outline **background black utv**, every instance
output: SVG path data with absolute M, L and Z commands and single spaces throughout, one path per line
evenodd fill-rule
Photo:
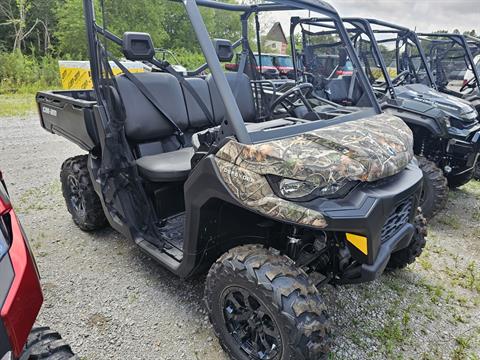
M 241 70 L 251 53 L 248 42 L 248 18 L 262 11 L 293 10 L 311 10 L 333 19 L 348 54 L 358 70 L 360 64 L 339 16 L 333 8 L 320 0 L 278 1 L 251 6 L 226 4 L 214 1 L 187 0 L 183 2 L 207 63 L 184 78 L 172 70 L 170 66 L 155 59 L 152 41 L 148 34 L 125 33 L 122 40 L 95 23 L 93 0 L 83 0 L 94 91 L 41 91 L 37 96 L 42 126 L 48 131 L 61 135 L 74 142 L 90 154 L 67 159 L 61 169 L 61 182 L 68 209 L 77 225 L 84 230 L 98 229 L 108 223 L 177 275 L 187 277 L 204 272 L 212 265 L 206 283 L 206 300 L 212 324 L 224 348 L 234 359 L 323 359 L 327 357 L 330 339 L 329 318 L 316 286 L 325 283 L 359 283 L 377 278 L 385 268 L 401 268 L 414 261 L 425 245 L 425 221 L 416 211 L 422 184 L 422 173 L 413 162 L 397 174 L 372 183 L 349 183 L 348 190 L 335 196 L 324 196 L 294 202 L 299 206 L 321 212 L 328 224 L 320 231 L 314 227 L 268 217 L 242 204 L 227 187 L 215 163 L 215 153 L 234 138 L 241 144 L 255 144 L 268 140 L 283 139 L 334 124 L 341 124 L 380 114 L 381 110 L 363 72 L 358 72 L 359 82 L 364 85 L 365 97 L 371 100 L 370 109 L 329 120 L 309 121 L 293 118 L 263 118 L 255 107 L 259 84 L 254 82 L 255 99 L 249 78 L 242 72 L 223 74 L 219 60 L 231 62 L 233 51 L 231 43 L 222 39 L 211 42 L 197 5 L 238 12 L 243 26 L 243 38 L 233 46 L 242 45 Z M 118 61 L 111 56 L 106 46 L 107 40 L 121 47 L 126 59 L 150 62 L 157 69 L 156 73 L 112 75 L 108 60 Z M 304 96 L 305 83 L 274 99 L 289 108 Z M 345 239 L 348 231 L 365 243 L 365 253 Z M 197 75 L 208 67 L 212 75 L 205 78 Z
M 414 133 L 414 150 L 424 175 L 424 184 L 421 202 L 423 212 L 426 217 L 431 217 L 445 206 L 448 196 L 448 187 L 455 188 L 467 183 L 473 176 L 480 145 L 480 125 L 477 120 L 478 115 L 474 108 L 462 100 L 438 92 L 418 39 L 415 33 L 406 28 L 376 20 L 368 19 L 351 18 L 343 19 L 371 84 L 384 111 L 395 114 L 406 122 Z M 298 25 L 302 26 L 304 63 L 308 64 L 312 62 L 308 57 L 316 54 L 308 48 L 317 49 L 327 44 L 318 44 L 317 38 L 326 34 L 336 34 L 331 29 L 331 20 L 323 19 L 303 19 L 292 25 L 292 34 Z M 385 44 L 396 45 L 392 51 L 392 46 L 383 46 Z M 351 88 L 348 82 L 344 87 Z M 396 75 L 392 75 L 392 69 Z

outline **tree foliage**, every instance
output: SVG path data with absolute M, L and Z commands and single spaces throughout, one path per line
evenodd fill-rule
M 0 0 L 0 51 L 13 51 L 18 50 L 27 54 L 34 54 L 38 56 L 49 54 L 65 58 L 86 59 L 86 39 L 82 0 Z M 150 33 L 156 47 L 160 48 L 177 49 L 198 52 L 198 46 L 184 8 L 181 4 L 166 0 L 153 1 L 149 0 L 104 0 L 105 16 L 102 15 L 100 0 L 95 0 L 97 22 L 102 24 L 104 19 L 109 30 L 121 36 L 125 31 L 137 31 Z M 216 11 L 209 9 L 202 9 L 202 15 L 212 37 L 236 40 L 240 37 L 241 30 L 239 14 L 225 11 Z

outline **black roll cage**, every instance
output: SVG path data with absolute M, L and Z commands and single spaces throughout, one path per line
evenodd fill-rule
M 470 36 L 465 36 L 460 34 L 440 33 L 416 33 L 421 38 L 427 38 L 423 39 L 431 42 L 434 44 L 442 44 L 449 43 L 453 42 L 463 48 L 464 52 L 464 60 L 466 60 L 470 66 L 473 74 L 476 81 L 477 87 L 480 91 L 480 75 L 477 70 L 473 55 L 469 43 L 473 44 L 480 49 L 480 39 L 475 38 Z M 440 38 L 445 38 L 450 40 L 443 40 Z
M 363 18 L 342 18 L 343 23 L 346 23 L 354 27 L 352 28 L 346 28 L 347 32 L 351 33 L 355 36 L 359 35 L 363 33 L 369 38 L 373 50 L 373 54 L 380 67 L 386 82 L 386 89 L 389 93 L 392 99 L 396 98 L 395 86 L 394 86 L 387 70 L 386 65 L 371 27 L 369 21 Z M 326 18 L 307 18 L 303 19 L 299 19 L 297 24 L 322 27 L 329 29 L 334 29 L 334 26 L 330 25 L 332 21 Z M 315 32 L 314 35 L 326 35 L 337 34 L 337 30 L 327 30 L 325 31 Z M 305 30 L 302 32 L 311 33 L 310 31 Z
M 296 82 L 299 82 L 299 74 L 297 54 L 295 40 L 295 32 L 298 26 L 301 26 L 305 23 L 311 23 L 313 26 L 316 20 L 334 23 L 332 25 L 324 26 L 333 29 L 332 33 L 339 35 L 341 42 L 345 45 L 349 57 L 352 62 L 354 67 L 357 71 L 357 76 L 358 76 L 363 89 L 367 95 L 371 104 L 372 104 L 376 112 L 381 114 L 381 109 L 377 99 L 371 87 L 367 77 L 362 68 L 360 60 L 358 57 L 350 38 L 341 18 L 318 18 L 302 19 L 299 17 L 294 17 L 291 19 L 290 32 L 290 36 L 294 69 Z
M 248 48 L 248 20 L 252 14 L 269 11 L 306 10 L 319 13 L 331 19 L 334 23 L 342 40 L 346 46 L 350 57 L 359 71 L 359 78 L 364 85 L 368 85 L 368 80 L 361 67 L 352 44 L 340 17 L 334 8 L 321 0 L 274 0 L 270 2 L 252 5 L 232 4 L 209 0 L 170 0 L 183 4 L 207 63 L 189 74 L 192 75 L 198 74 L 205 69 L 209 68 L 226 109 L 226 118 L 222 123 L 218 137 L 219 141 L 230 136 L 235 136 L 239 142 L 246 144 L 254 143 L 292 136 L 336 124 L 356 120 L 363 117 L 381 113 L 381 108 L 370 86 L 365 86 L 365 90 L 372 105 L 373 109 L 363 111 L 320 122 L 303 123 L 287 127 L 272 129 L 268 131 L 258 131 L 248 132 L 232 91 L 224 74 L 199 10 L 199 6 L 221 10 L 233 11 L 241 13 L 242 31 L 242 38 L 233 44 L 234 48 L 242 45 L 244 54 Z M 103 58 L 102 43 L 98 36 L 102 36 L 118 45 L 122 45 L 122 40 L 95 22 L 94 0 L 83 0 L 92 80 L 97 97 L 98 113 L 102 119 L 102 123 L 106 125 L 113 122 L 108 110 L 109 97 L 104 94 L 104 80 L 108 72 Z
M 386 39 L 376 40 L 376 44 L 380 44 L 393 41 L 396 41 L 396 63 L 398 68 L 400 61 L 399 53 L 398 49 L 401 42 L 409 39 L 415 46 L 419 54 L 419 57 L 425 69 L 430 85 L 434 90 L 438 90 L 436 83 L 435 83 L 433 74 L 428 64 L 427 59 L 422 47 L 418 36 L 416 32 L 409 29 L 409 28 L 399 25 L 376 19 L 368 18 L 363 19 L 368 21 L 373 34 L 396 34 L 398 37 L 391 39 Z M 374 29 L 372 25 L 380 27 Z M 349 19 L 355 19 L 354 17 Z

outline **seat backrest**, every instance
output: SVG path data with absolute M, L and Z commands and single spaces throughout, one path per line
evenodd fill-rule
M 326 88 L 328 89 L 329 100 L 336 102 L 344 101 L 348 98 L 348 94 L 350 81 L 344 77 L 334 78 L 335 79 L 328 80 Z
M 206 106 L 213 118 L 214 124 L 209 121 L 208 117 L 191 94 L 173 75 L 167 73 L 149 72 L 134 74 L 152 94 L 163 111 L 185 134 L 186 145 L 189 146 L 191 134 L 220 124 L 226 116 L 226 111 L 216 86 L 212 78 L 186 78 Z M 123 101 L 126 115 L 125 124 L 125 131 L 127 139 L 132 145 L 135 153 L 138 157 L 177 150 L 180 146 L 173 127 L 169 122 L 150 102 L 130 80 L 123 75 L 116 76 L 116 78 L 120 95 Z M 245 122 L 255 122 L 256 115 L 255 104 L 249 78 L 243 73 L 239 78 L 237 94 L 237 102 Z M 237 73 L 227 73 L 227 78 L 233 91 L 237 88 L 235 84 L 237 79 Z
M 183 86 L 182 87 L 185 98 L 186 107 L 189 121 L 189 131 L 193 132 L 215 126 L 220 124 L 220 122 L 211 123 L 203 110 L 187 88 Z M 185 79 L 195 91 L 204 104 L 211 116 L 215 119 L 214 112 L 212 105 L 209 87 L 206 81 L 202 78 L 195 77 Z
M 134 84 L 123 75 L 121 75 L 116 78 L 120 95 L 123 101 L 126 113 L 125 126 L 126 135 L 128 140 L 134 142 L 146 142 L 166 137 L 175 134 L 175 129 L 170 124 L 140 91 Z M 153 95 L 162 109 L 175 123 L 180 129 L 185 130 L 188 126 L 188 118 L 183 93 L 177 79 L 172 75 L 165 73 L 139 73 L 135 75 Z
M 256 112 L 255 103 L 249 77 L 245 74 L 241 74 L 238 77 L 236 72 L 227 72 L 225 74 L 228 82 L 234 94 L 244 122 L 256 122 Z M 226 109 L 220 95 L 216 85 L 212 76 L 210 74 L 206 79 L 209 87 L 211 96 L 215 120 L 216 123 L 220 124 L 226 116 Z

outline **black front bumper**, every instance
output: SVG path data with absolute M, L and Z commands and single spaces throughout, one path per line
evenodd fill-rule
M 422 173 L 416 164 L 410 164 L 406 169 L 396 175 L 374 183 L 362 183 L 343 199 L 324 200 L 319 204 L 308 203 L 303 205 L 322 212 L 327 220 L 328 226 L 325 230 L 336 232 L 340 238 L 346 233 L 350 233 L 367 237 L 368 253 L 364 253 L 347 241 L 345 242 L 350 254 L 355 261 L 355 265 L 345 271 L 337 283 L 358 283 L 374 280 L 382 274 L 393 252 L 403 249 L 409 245 L 416 229 L 413 224 L 422 186 Z
M 480 131 L 470 134 L 469 140 L 462 140 L 457 138 L 453 138 L 448 141 L 447 148 L 446 150 L 448 155 L 450 155 L 455 161 L 452 167 L 452 176 L 460 175 L 471 170 L 475 165 L 477 161 L 480 149 Z M 462 166 L 458 166 L 459 163 Z

